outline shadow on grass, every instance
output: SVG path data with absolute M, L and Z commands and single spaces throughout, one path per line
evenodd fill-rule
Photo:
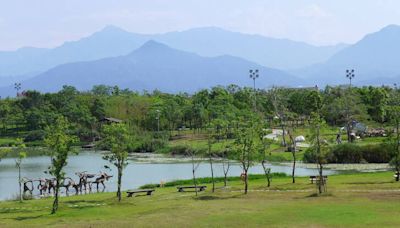
M 346 184 L 353 185 L 373 184 L 384 184 L 395 183 L 392 181 L 380 181 L 382 182 L 375 181 L 372 181 L 368 182 L 346 182 L 342 184 Z
M 39 215 L 35 216 L 24 216 L 16 217 L 14 220 L 20 221 L 29 220 L 41 218 L 43 215 Z
M 87 203 L 98 203 L 102 201 L 98 200 L 71 200 L 69 201 L 64 201 L 63 203 L 68 204 L 72 204 Z
M 243 194 L 239 194 L 237 195 L 225 196 L 221 197 L 221 196 L 208 195 L 198 196 L 193 199 L 197 200 L 205 201 L 216 200 L 224 200 L 238 198 L 241 196 L 243 196 Z
M 305 198 L 310 198 L 325 197 L 331 197 L 335 196 L 333 194 L 329 192 L 327 192 L 320 194 L 316 193 L 312 193 L 312 194 L 306 196 Z

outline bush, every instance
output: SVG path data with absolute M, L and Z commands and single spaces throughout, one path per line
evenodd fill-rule
M 327 155 L 327 159 L 328 163 L 382 163 L 386 163 L 390 161 L 392 157 L 392 153 L 393 149 L 392 145 L 385 143 L 380 144 L 368 145 L 361 146 L 356 144 L 344 143 L 345 144 L 336 145 L 331 147 Z M 309 148 L 304 155 L 304 162 L 314 163 L 316 162 L 312 152 Z
M 306 152 L 305 152 L 303 157 L 303 161 L 309 163 L 316 163 L 315 157 L 313 152 L 311 148 L 307 148 Z
M 331 148 L 330 152 L 327 159 L 329 163 L 360 163 L 363 158 L 362 149 L 361 147 L 355 144 L 347 143 L 343 143 L 345 144 L 340 144 Z
M 168 139 L 168 135 L 167 135 L 163 133 L 155 133 L 154 135 L 149 133 L 144 133 L 133 140 L 133 142 L 128 145 L 128 151 L 131 152 L 154 152 L 163 148 L 166 146 Z
M 386 163 L 390 161 L 393 156 L 393 146 L 389 144 L 383 143 L 384 144 L 372 145 L 367 145 L 362 147 L 363 151 L 363 157 L 367 162 L 372 163 Z

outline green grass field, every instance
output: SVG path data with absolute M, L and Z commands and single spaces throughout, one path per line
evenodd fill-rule
M 157 188 L 153 196 L 141 196 L 130 198 L 123 198 L 122 202 L 117 202 L 114 193 L 106 193 L 67 197 L 61 199 L 59 212 L 55 215 L 50 215 L 51 199 L 32 200 L 21 203 L 10 201 L 0 203 L 0 227 L 125 227 L 219 227 L 223 226 L 238 227 L 378 227 L 400 227 L 400 183 L 393 182 L 393 173 L 388 172 L 381 173 L 353 174 L 330 176 L 328 182 L 328 194 L 320 197 L 315 197 L 315 185 L 309 183 L 308 178 L 297 178 L 297 183 L 292 185 L 290 177 L 274 178 L 270 189 L 265 188 L 265 179 L 250 180 L 250 191 L 248 195 L 244 195 L 241 191 L 243 184 L 239 181 L 230 182 L 228 188 L 220 188 L 222 183 L 217 184 L 218 188 L 215 193 L 211 193 L 210 184 L 207 190 L 196 197 L 193 192 L 183 193 L 178 193 L 175 187 L 163 188 Z

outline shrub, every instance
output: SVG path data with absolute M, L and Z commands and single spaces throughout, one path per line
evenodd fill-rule
M 345 144 L 340 144 L 333 147 L 332 147 L 327 159 L 329 163 L 360 163 L 363 157 L 361 147 L 355 144 L 347 143 L 343 143 Z
M 363 157 L 367 162 L 372 163 L 386 163 L 390 161 L 392 157 L 392 153 L 393 149 L 392 145 L 382 143 L 384 144 L 371 145 L 367 145 L 362 147 L 362 151 Z
M 392 154 L 393 149 L 392 145 L 386 143 L 369 145 L 365 145 L 361 146 L 356 144 L 344 143 L 345 144 L 336 145 L 331 147 L 327 155 L 327 159 L 328 163 L 386 163 L 390 161 L 393 155 Z M 314 163 L 316 162 L 312 152 L 309 148 L 304 155 L 304 162 Z

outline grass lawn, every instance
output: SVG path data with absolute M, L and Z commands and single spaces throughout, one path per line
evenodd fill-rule
M 41 227 L 45 226 L 60 227 L 208 227 L 228 226 L 233 227 L 344 227 L 400 227 L 400 183 L 394 183 L 391 171 L 382 173 L 353 174 L 330 176 L 328 182 L 328 189 L 329 193 L 321 197 L 312 197 L 316 186 L 309 183 L 308 178 L 297 178 L 297 183 L 292 185 L 290 177 L 274 178 L 269 192 L 265 185 L 265 181 L 261 179 L 250 181 L 250 191 L 248 195 L 244 195 L 241 191 L 243 186 L 240 181 L 230 182 L 228 188 L 221 188 L 212 193 L 209 184 L 207 191 L 200 194 L 196 197 L 193 192 L 183 193 L 178 193 L 174 187 L 157 189 L 153 197 L 143 196 L 129 198 L 123 198 L 122 202 L 117 202 L 114 193 L 106 193 L 67 197 L 61 199 L 59 212 L 55 215 L 49 215 L 52 199 L 32 200 L 21 203 L 10 201 L 0 203 L 0 227 Z M 218 187 L 223 183 L 217 183 Z
M 9 146 L 10 144 L 14 144 L 16 142 L 16 138 L 10 137 L 0 137 L 0 146 Z

